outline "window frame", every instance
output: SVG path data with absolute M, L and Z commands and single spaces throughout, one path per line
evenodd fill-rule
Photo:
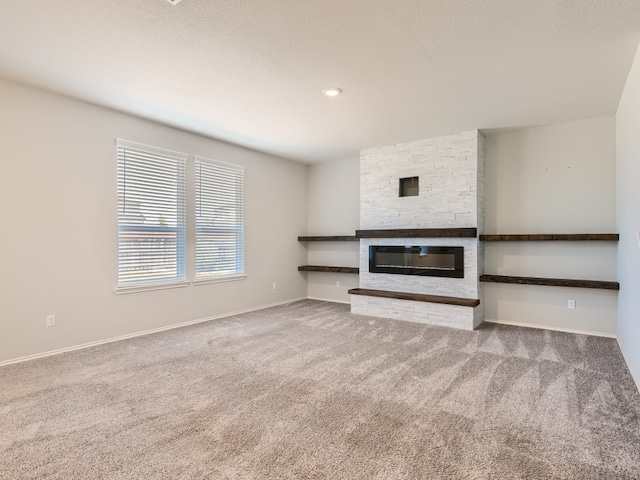
M 187 273 L 187 169 L 188 154 L 117 138 L 115 142 L 116 148 L 117 218 L 117 236 L 116 293 L 128 293 L 169 288 L 183 287 L 189 284 Z M 158 179 L 167 173 L 161 170 L 175 162 L 175 213 L 175 225 L 146 225 L 130 223 L 123 219 L 126 215 L 127 189 L 132 187 L 132 183 L 127 184 L 127 150 L 131 151 L 130 164 L 142 170 L 159 161 L 158 169 L 149 169 L 150 178 L 156 180 L 144 185 L 148 194 L 156 185 L 161 189 L 164 185 Z M 171 278 L 152 277 L 123 281 L 124 270 L 123 263 L 123 239 L 122 234 L 127 232 L 168 233 L 175 233 L 175 248 L 170 255 L 175 254 L 174 270 L 176 274 Z M 163 216 L 161 208 L 155 206 L 153 212 L 159 215 L 159 222 Z M 141 256 L 154 251 L 151 247 L 148 251 L 141 251 Z M 172 207 L 171 202 L 167 202 L 168 206 Z M 172 218 L 167 211 L 167 217 Z M 145 266 L 143 262 L 137 265 Z
M 193 274 L 193 285 L 241 280 L 246 278 L 245 263 L 244 200 L 245 167 L 243 166 L 196 155 L 194 159 L 194 192 L 193 196 L 194 206 L 192 231 L 194 235 L 193 241 L 194 255 Z M 200 217 L 202 210 L 202 185 L 201 180 L 202 166 L 213 171 L 215 176 L 219 178 L 228 177 L 217 186 L 228 192 L 232 192 L 233 216 L 236 221 L 218 228 L 208 226 L 206 234 L 213 234 L 225 232 L 234 236 L 234 251 L 235 269 L 230 273 L 221 273 L 214 270 L 204 273 L 199 273 L 199 247 L 200 233 L 202 229 Z

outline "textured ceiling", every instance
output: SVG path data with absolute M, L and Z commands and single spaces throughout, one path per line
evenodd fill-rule
M 486 129 L 539 125 L 614 113 L 640 37 L 640 0 L 184 0 L 174 7 L 165 0 L 1 0 L 0 5 L 0 76 L 48 89 L 195 132 L 308 163 L 356 156 L 360 149 L 477 128 Z M 345 90 L 341 97 L 329 99 L 319 94 L 324 87 L 336 85 Z

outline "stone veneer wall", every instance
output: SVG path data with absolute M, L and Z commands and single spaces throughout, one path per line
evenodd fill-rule
M 478 235 L 485 233 L 485 211 L 484 190 L 485 168 L 484 136 L 478 132 L 477 139 L 478 139 L 477 162 L 477 223 Z M 485 273 L 484 268 L 484 243 L 477 240 L 477 253 L 476 257 L 477 265 L 478 297 L 481 301 L 480 305 L 474 309 L 474 328 L 484 321 L 484 284 L 479 282 L 479 277 Z
M 451 228 L 476 227 L 480 234 L 484 229 L 484 137 L 476 130 L 461 133 L 361 151 L 360 172 L 360 229 L 424 228 Z M 359 284 L 361 288 L 472 298 L 481 298 L 478 278 L 483 269 L 482 249 L 477 239 L 420 238 L 402 239 L 361 239 L 360 244 L 360 271 Z M 465 279 L 369 273 L 368 269 L 368 249 L 370 245 L 440 245 L 465 246 Z M 476 327 L 483 320 L 483 303 L 474 308 L 363 296 L 352 296 L 351 306 L 354 313 L 400 319 L 470 329 Z M 399 197 L 399 178 L 419 176 L 419 196 Z

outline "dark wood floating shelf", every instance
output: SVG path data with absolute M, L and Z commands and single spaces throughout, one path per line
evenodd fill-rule
M 297 270 L 302 271 L 328 272 L 338 273 L 359 273 L 359 267 L 328 266 L 305 265 L 303 266 L 299 266 Z
M 298 236 L 298 241 L 359 241 L 359 238 L 354 235 L 349 236 Z
M 478 237 L 482 241 L 486 241 L 490 242 L 494 241 L 619 241 L 619 234 L 485 234 Z
M 520 284 L 535 285 L 584 288 L 619 290 L 619 283 L 610 281 L 583 280 L 571 279 L 542 278 L 536 277 L 526 277 L 495 275 L 483 275 L 479 277 L 481 282 Z
M 356 237 L 361 238 L 475 238 L 477 235 L 477 228 L 427 228 L 425 229 L 385 229 L 363 230 L 356 230 Z
M 474 307 L 480 305 L 480 300 L 476 299 L 442 296 L 391 291 L 357 288 L 348 290 L 348 294 L 356 295 L 369 296 L 387 298 L 425 302 L 436 303 L 469 307 Z

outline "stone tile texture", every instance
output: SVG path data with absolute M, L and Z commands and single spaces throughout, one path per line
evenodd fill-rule
M 369 149 L 361 151 L 360 170 L 360 229 L 427 228 L 453 228 L 476 227 L 479 233 L 484 232 L 484 137 L 476 130 L 456 134 Z M 360 265 L 359 286 L 363 288 L 470 298 L 481 298 L 478 278 L 483 272 L 483 246 L 475 239 L 423 238 L 361 239 L 360 244 Z M 370 273 L 368 267 L 370 245 L 405 245 L 464 246 L 465 275 L 464 279 Z M 416 322 L 472 329 L 483 321 L 483 305 L 475 308 L 378 298 L 352 296 L 352 311 L 356 313 L 390 318 L 409 319 Z M 399 197 L 399 180 L 407 177 L 419 177 L 419 196 Z

